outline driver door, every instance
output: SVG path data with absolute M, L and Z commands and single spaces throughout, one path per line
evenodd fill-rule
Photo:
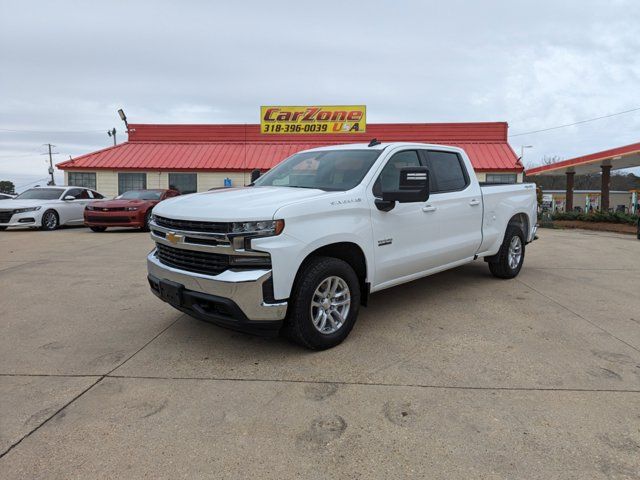
M 374 203 L 376 197 L 380 198 L 383 190 L 394 190 L 398 188 L 401 168 L 408 167 L 423 166 L 423 161 L 417 150 L 403 150 L 393 154 L 382 169 L 371 190 L 370 196 L 373 236 L 373 248 L 376 260 L 374 287 L 387 287 L 401 282 L 403 278 L 437 267 L 437 260 L 434 256 L 433 240 L 437 238 L 437 226 L 433 216 L 428 214 L 429 202 L 396 203 L 393 209 L 386 211 L 379 210 Z

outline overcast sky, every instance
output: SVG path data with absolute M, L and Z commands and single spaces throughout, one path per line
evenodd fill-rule
M 11 179 L 19 187 L 47 176 L 43 143 L 56 144 L 57 162 L 110 145 L 106 130 L 116 126 L 119 141 L 126 140 L 116 109 L 123 107 L 131 123 L 257 123 L 260 104 L 366 104 L 368 122 L 508 121 L 511 134 L 541 129 L 640 107 L 640 2 L 636 0 L 451 1 L 257 1 L 18 1 L 0 0 L 0 179 Z M 577 126 L 510 139 L 517 152 L 522 144 L 535 146 L 525 152 L 525 164 L 537 164 L 545 155 L 565 158 L 640 141 L 640 111 Z

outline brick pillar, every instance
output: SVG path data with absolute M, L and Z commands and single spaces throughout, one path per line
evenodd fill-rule
M 611 166 L 606 166 L 601 166 L 602 171 L 601 180 L 601 211 L 607 212 L 609 208 L 609 198 L 610 176 Z
M 565 211 L 568 212 L 573 211 L 574 206 L 573 205 L 573 200 L 574 178 L 575 172 L 571 172 L 567 171 L 566 174 L 566 192 Z

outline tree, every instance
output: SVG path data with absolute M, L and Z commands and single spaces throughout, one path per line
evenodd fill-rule
M 15 186 L 13 182 L 7 180 L 3 180 L 1 181 L 0 182 L 0 193 L 13 194 L 11 195 L 15 194 Z

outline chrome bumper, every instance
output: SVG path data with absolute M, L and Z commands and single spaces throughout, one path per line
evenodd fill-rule
M 282 302 L 271 304 L 263 302 L 263 284 L 272 277 L 272 271 L 267 269 L 238 271 L 228 270 L 216 276 L 210 276 L 176 269 L 163 264 L 156 258 L 154 249 L 148 256 L 147 261 L 148 273 L 154 277 L 171 281 L 180 284 L 187 290 L 229 299 L 237 305 L 248 319 L 252 321 L 276 321 L 285 319 L 287 307 L 287 302 Z

